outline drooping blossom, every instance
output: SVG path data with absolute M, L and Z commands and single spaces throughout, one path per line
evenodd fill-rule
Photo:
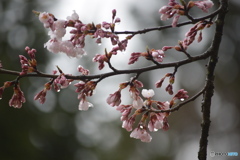
M 138 127 L 134 129 L 130 135 L 131 138 L 134 138 L 139 139 L 143 142 L 151 142 L 152 138 L 148 132 L 147 131 L 145 127 L 139 125 Z
M 76 98 L 80 99 L 79 106 L 79 110 L 88 110 L 89 107 L 93 107 L 93 105 L 89 102 L 87 101 L 86 97 L 88 96 L 92 96 L 93 94 L 93 92 L 97 84 L 97 83 L 93 81 L 89 81 L 85 83 L 86 82 L 81 81 L 73 85 L 78 88 L 75 90 L 78 94 L 78 97 Z
M 14 93 L 12 97 L 9 102 L 9 106 L 11 106 L 15 108 L 20 108 L 22 107 L 22 103 L 25 103 L 26 101 L 25 96 L 24 98 L 24 94 L 21 90 L 19 86 L 20 85 L 16 85 L 13 90 L 14 90 Z
M 121 119 L 120 117 L 121 121 L 123 121 L 127 120 L 132 110 L 132 105 L 120 105 L 116 107 L 116 110 L 120 111 L 122 114 Z
M 172 84 L 168 84 L 168 85 L 165 89 L 171 96 L 173 93 L 173 88 Z
M 160 88 L 162 85 L 162 84 L 167 76 L 168 78 L 169 76 L 169 83 L 167 87 L 165 89 L 171 96 L 173 93 L 173 88 L 172 84 L 174 83 L 175 78 L 174 74 L 170 73 L 167 73 L 164 77 L 155 83 L 156 88 Z
M 81 100 L 78 107 L 80 109 L 78 110 L 82 110 L 85 111 L 89 109 L 89 107 L 93 107 L 93 104 L 92 104 L 85 99 L 84 98 L 82 99 Z
M 169 125 L 167 121 L 167 117 L 168 117 L 170 113 L 168 112 L 156 113 L 152 112 L 150 115 L 150 119 L 148 125 L 149 131 L 153 132 L 154 131 L 158 131 L 156 130 L 162 129 L 167 130 L 169 127 Z M 158 109 L 163 110 L 168 110 L 170 106 L 170 103 L 167 101 L 163 103 L 162 102 L 158 102 Z
M 132 131 L 133 123 L 134 125 L 136 115 L 133 115 L 129 118 L 124 120 L 122 124 L 122 128 L 124 128 L 128 131 Z
M 199 42 L 201 42 L 202 38 L 202 30 L 205 28 L 207 28 L 211 26 L 212 24 L 212 22 L 208 23 L 204 21 L 201 21 L 197 23 L 191 28 L 190 29 L 185 35 L 185 38 L 182 42 L 181 40 L 179 45 L 186 50 L 189 45 L 193 43 L 196 37 L 198 32 L 199 32 L 199 34 L 197 40 Z
M 142 98 L 139 96 L 134 96 L 133 101 L 133 103 L 132 104 L 135 109 L 139 109 L 142 108 L 143 104 L 144 105 Z
M 184 15 L 185 14 L 184 10 L 184 6 L 181 5 L 174 0 L 169 2 L 169 6 L 164 6 L 159 9 L 159 13 L 162 14 L 160 18 L 164 21 L 169 19 L 173 17 L 172 27 L 176 27 L 177 25 L 178 20 L 180 16 L 180 15 Z
M 106 55 L 97 54 L 93 59 L 92 61 L 94 62 L 98 62 L 99 64 L 98 69 L 99 67 L 99 70 L 103 69 L 105 65 L 104 66 L 104 62 L 107 62 L 108 61 L 108 57 L 107 59 Z
M 42 104 L 44 104 L 46 100 L 47 91 L 51 89 L 51 83 L 47 83 L 43 86 L 45 86 L 43 90 L 41 91 L 36 95 L 35 94 L 34 100 L 40 100 L 38 101 Z
M 107 103 L 113 107 L 115 106 L 119 106 L 121 102 L 121 91 L 119 90 L 117 91 L 113 94 L 110 94 L 108 98 L 107 99 Z
M 150 115 L 150 119 L 148 125 L 149 131 L 154 132 L 152 131 L 157 131 L 158 129 L 162 129 L 163 125 L 163 115 L 162 117 L 160 113 L 151 113 Z
M 135 109 L 139 109 L 142 108 L 143 104 L 143 101 L 141 97 L 140 98 L 140 93 L 138 89 L 139 88 L 143 87 L 143 86 L 142 82 L 138 81 L 139 80 L 135 80 L 131 83 L 133 84 L 131 85 L 129 90 L 131 98 L 133 99 L 133 103 L 132 104 Z
M 214 4 L 211 0 L 203 0 L 201 1 L 197 1 L 193 2 L 195 5 L 196 6 L 205 12 L 208 12 L 208 9 L 212 8 Z
M 184 100 L 189 98 L 188 94 L 187 96 L 188 92 L 183 89 L 180 89 L 177 93 L 173 98 L 175 99 Z
M 139 52 L 133 52 L 135 53 L 131 53 L 131 56 L 129 60 L 128 64 L 132 64 L 136 62 L 139 58 L 141 55 L 141 53 Z

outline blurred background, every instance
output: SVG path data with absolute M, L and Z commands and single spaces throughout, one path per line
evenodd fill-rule
M 27 101 L 20 110 L 9 107 L 8 102 L 12 95 L 12 88 L 4 90 L 3 98 L 0 102 L 0 160 L 54 160 L 170 160 L 190 160 L 197 159 L 197 155 L 201 130 L 200 126 L 201 120 L 201 97 L 178 111 L 171 114 L 169 118 L 170 129 L 166 131 L 160 130 L 151 134 L 153 138 L 152 143 L 143 143 L 138 140 L 129 137 L 130 133 L 121 128 L 120 113 L 106 103 L 107 96 L 117 90 L 119 83 L 129 80 L 133 75 L 123 75 L 107 79 L 99 83 L 95 96 L 88 99 L 95 106 L 87 111 L 79 111 L 77 95 L 72 85 L 58 93 L 52 91 L 48 92 L 45 104 L 41 105 L 38 101 L 33 101 L 33 97 L 41 90 L 48 79 L 40 78 L 27 78 L 21 79 L 21 88 L 25 94 Z M 25 46 L 37 49 L 38 69 L 50 74 L 57 64 L 65 73 L 78 74 L 76 69 L 79 64 L 89 69 L 92 74 L 98 73 L 97 66 L 91 62 L 95 54 L 104 54 L 104 48 L 111 49 L 109 40 L 103 41 L 101 47 L 88 37 L 85 49 L 88 55 L 78 59 L 70 58 L 61 53 L 57 54 L 49 53 L 43 46 L 48 40 L 47 31 L 32 12 L 32 10 L 51 12 L 59 19 L 64 19 L 72 14 L 74 10 L 78 13 L 81 21 L 85 23 L 100 23 L 104 21 L 111 22 L 111 9 L 117 9 L 117 17 L 121 17 L 121 23 L 115 27 L 117 31 L 136 30 L 172 23 L 171 21 L 165 22 L 160 21 L 158 9 L 169 1 L 165 0 L 139 0 L 100 0 L 50 0 L 0 0 L 0 59 L 5 69 L 20 71 L 19 54 L 26 55 L 24 50 Z M 216 69 L 215 92 L 213 99 L 211 114 L 211 126 L 209 136 L 208 159 L 239 159 L 239 157 L 209 157 L 210 151 L 221 152 L 240 152 L 240 121 L 239 117 L 240 109 L 239 95 L 240 83 L 240 61 L 239 46 L 240 34 L 239 30 L 240 24 L 240 15 L 239 11 L 240 1 L 236 0 L 231 0 L 229 13 L 227 14 L 223 38 L 219 55 L 219 62 Z M 138 35 L 129 42 L 128 49 L 114 58 L 113 63 L 116 68 L 120 69 L 137 68 L 151 64 L 143 60 L 131 66 L 127 65 L 130 53 L 146 51 L 145 47 L 159 49 L 166 45 L 176 45 L 178 40 L 182 40 L 189 26 L 177 28 L 142 35 Z M 174 92 L 182 88 L 188 91 L 190 96 L 194 95 L 204 86 L 207 61 L 200 61 L 179 68 L 174 85 Z M 174 72 L 172 68 L 142 74 L 139 78 L 144 84 L 144 88 L 148 89 L 153 88 L 156 94 L 154 98 L 165 102 L 171 98 L 164 93 L 165 83 L 161 89 L 154 88 L 154 83 L 160 79 L 168 72 Z M 194 44 L 189 48 L 189 52 L 194 55 L 199 54 L 207 49 L 211 42 L 215 25 L 203 32 L 203 42 Z M 165 62 L 175 61 L 186 57 L 177 52 L 169 51 L 166 55 Z M 0 75 L 0 87 L 6 80 L 14 80 L 16 76 Z M 123 96 L 123 104 L 130 104 L 129 95 L 126 90 Z M 201 12 L 191 12 L 195 16 L 202 16 Z M 214 0 L 215 5 L 211 12 L 218 7 L 218 2 Z M 109 71 L 106 66 L 101 72 Z

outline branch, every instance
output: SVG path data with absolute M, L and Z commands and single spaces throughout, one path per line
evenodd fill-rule
M 162 26 L 150 28 L 146 28 L 138 31 L 116 31 L 113 33 L 118 34 L 134 34 L 132 35 L 140 34 L 144 34 L 148 32 L 154 31 L 158 31 L 169 28 L 172 28 L 172 25 L 165 25 L 167 26 Z M 199 18 L 194 18 L 190 21 L 188 21 L 180 23 L 177 24 L 177 27 L 179 27 L 190 24 L 194 24 L 200 21 L 205 20 L 209 18 L 211 18 L 215 16 L 222 10 L 223 6 L 221 4 L 220 6 L 217 10 L 206 16 Z
M 160 113 L 169 112 L 173 112 L 178 110 L 185 105 L 190 102 L 193 101 L 201 95 L 203 94 L 207 87 L 205 86 L 202 90 L 195 95 L 190 98 L 187 100 L 181 103 L 174 107 L 167 110 L 154 110 L 150 109 L 147 111 L 151 112 Z
M 115 70 L 114 72 L 110 72 L 102 74 L 92 75 L 87 76 L 83 75 L 78 76 L 66 75 L 65 75 L 67 79 L 78 80 L 88 80 L 97 79 L 101 78 L 102 79 L 113 76 L 123 74 L 130 74 L 134 73 L 138 74 L 152 70 L 164 68 L 174 67 L 178 67 L 183 65 L 208 58 L 210 56 L 210 52 L 208 51 L 207 51 L 202 54 L 194 57 L 191 57 L 191 59 L 187 59 L 175 62 L 158 64 L 159 65 L 150 66 L 137 69 L 123 70 Z M 0 74 L 6 74 L 19 76 L 20 78 L 27 77 L 40 77 L 53 78 L 57 78 L 58 75 L 47 74 L 45 73 L 39 72 L 35 73 L 31 73 L 24 75 L 20 75 L 20 72 L 8 70 L 6 69 L 0 69 Z
M 204 93 L 202 107 L 202 124 L 201 122 L 202 131 L 200 140 L 199 145 L 198 159 L 201 160 L 206 160 L 207 158 L 207 154 L 208 138 L 210 123 L 211 123 L 210 118 L 210 113 L 211 103 L 212 97 L 214 93 L 214 77 L 215 67 L 218 61 L 218 54 L 219 48 L 221 41 L 223 32 L 224 20 L 226 14 L 228 9 L 228 0 L 221 0 L 221 2 L 222 6 L 217 19 L 215 35 L 212 44 L 210 52 L 211 52 L 211 56 L 209 60 L 207 71 L 208 69 L 208 72 L 206 82 L 206 86 L 207 86 L 206 90 Z

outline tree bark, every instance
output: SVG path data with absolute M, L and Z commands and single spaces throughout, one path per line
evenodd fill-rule
M 221 42 L 223 31 L 224 22 L 225 16 L 228 10 L 228 0 L 221 0 L 220 3 L 222 6 L 221 12 L 218 15 L 218 17 L 216 21 L 216 26 L 214 38 L 211 46 L 209 49 L 210 53 L 211 51 L 211 56 L 210 56 L 207 68 L 208 74 L 207 72 L 206 83 L 206 87 L 207 87 L 203 95 L 202 108 L 202 119 L 201 128 L 202 128 L 200 140 L 199 145 L 198 159 L 201 160 L 206 160 L 207 158 L 207 152 L 208 140 L 210 124 L 211 122 L 210 117 L 210 113 L 212 97 L 214 94 L 214 74 L 216 65 L 218 61 L 218 57 L 219 47 Z

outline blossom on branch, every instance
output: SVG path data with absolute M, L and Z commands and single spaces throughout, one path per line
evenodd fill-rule
M 205 12 L 208 12 L 208 9 L 213 7 L 214 3 L 210 0 L 203 0 L 201 1 L 197 1 L 193 2 L 195 6 L 196 6 Z
M 119 106 L 121 102 L 121 90 L 116 91 L 114 94 L 110 94 L 108 98 L 107 99 L 107 103 L 113 107 L 115 106 Z
M 94 62 L 98 62 L 99 64 L 98 69 L 99 67 L 99 70 L 103 69 L 105 65 L 104 66 L 104 62 L 107 62 L 108 60 L 107 56 L 106 55 L 96 54 L 96 56 L 91 60 Z
M 144 89 L 143 88 L 142 93 L 143 97 L 148 98 L 152 98 L 155 94 L 153 89 L 148 89 L 150 90 Z
M 80 102 L 78 107 L 80 111 L 81 110 L 85 111 L 89 109 L 89 107 L 93 107 L 93 105 L 84 98 L 82 98 Z
M 35 94 L 34 100 L 40 100 L 38 101 L 42 104 L 45 103 L 46 99 L 46 97 L 47 91 L 51 89 L 51 83 L 49 82 L 44 85 L 44 89 L 41 91 L 36 95 Z
M 169 6 L 164 6 L 159 9 L 159 13 L 163 15 L 161 15 L 161 20 L 165 21 L 166 20 L 170 19 L 170 18 L 174 17 L 172 24 L 172 27 L 176 27 L 177 25 L 178 20 L 180 16 L 180 15 L 184 15 L 185 14 L 184 10 L 184 6 L 182 5 L 181 5 L 174 0 L 172 0 L 169 2 Z
M 24 98 L 24 94 L 21 90 L 18 84 L 16 85 L 15 85 L 13 89 L 14 91 L 14 93 L 12 97 L 9 102 L 9 106 L 11 106 L 15 108 L 20 108 L 22 107 L 22 103 L 25 103 L 26 101 L 25 96 Z
M 147 133 L 146 127 L 144 127 L 140 125 L 138 127 L 134 129 L 130 135 L 130 137 L 134 138 L 139 139 L 143 142 L 151 142 L 152 138 L 148 132 Z
M 83 74 L 84 75 L 89 75 L 89 70 L 88 70 L 84 68 L 80 65 L 79 65 L 77 69 L 78 71 L 79 72 Z

